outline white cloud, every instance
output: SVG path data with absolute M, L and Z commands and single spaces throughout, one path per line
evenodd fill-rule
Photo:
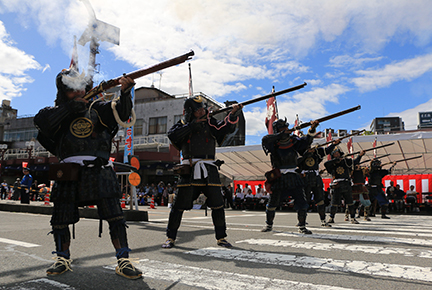
M 279 118 L 287 117 L 289 124 L 293 124 L 297 113 L 301 121 L 306 122 L 322 117 L 328 114 L 325 105 L 330 102 L 337 103 L 339 96 L 344 94 L 350 90 L 348 88 L 338 84 L 333 84 L 323 88 L 316 88 L 310 91 L 303 93 L 298 93 L 292 96 L 291 95 L 277 96 L 277 103 Z M 247 135 L 264 135 L 267 129 L 264 122 L 266 115 L 266 109 L 256 107 L 252 108 L 245 107 L 244 112 L 246 120 L 246 126 Z
M 405 130 L 413 130 L 417 129 L 417 126 L 419 122 L 418 115 L 419 112 L 431 112 L 432 110 L 432 99 L 424 103 L 419 105 L 415 107 L 401 112 L 388 114 L 387 116 L 392 117 L 400 117 L 404 123 L 405 127 Z
M 36 69 L 41 69 L 41 67 L 37 61 L 35 61 L 33 56 L 29 55 L 13 46 L 15 43 L 10 38 L 2 22 L 0 20 L 0 64 L 1 62 L 0 71 L 0 95 L 1 95 L 8 99 L 15 97 L 20 96 L 24 89 L 24 85 L 34 81 L 25 73 L 29 70 Z
M 384 68 L 373 70 L 362 70 L 356 71 L 357 74 L 363 76 L 352 79 L 352 82 L 358 87 L 361 92 L 365 92 L 388 86 L 395 82 L 403 80 L 408 81 L 412 80 L 432 70 L 432 54 L 430 54 L 386 65 Z

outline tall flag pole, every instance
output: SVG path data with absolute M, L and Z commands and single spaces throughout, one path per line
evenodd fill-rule
M 273 122 L 277 120 L 278 118 L 277 106 L 276 99 L 275 97 L 271 97 L 266 101 L 267 103 L 267 113 L 265 121 L 265 124 L 267 128 L 269 134 L 273 134 L 273 125 L 272 127 Z M 276 92 L 275 91 L 274 85 L 272 88 L 272 93 Z
M 74 36 L 74 45 L 71 60 L 70 67 L 68 68 L 72 68 L 74 69 L 78 72 L 79 72 L 78 63 L 78 54 L 77 49 L 76 36 Z
M 189 63 L 189 98 L 193 97 L 193 93 L 192 78 L 191 67 L 191 63 Z
M 328 132 L 329 132 L 327 137 L 326 140 L 327 142 L 331 142 L 332 141 L 332 137 L 331 130 L 328 130 Z M 327 160 L 330 160 L 331 159 L 331 155 L 330 154 L 327 156 Z M 330 144 L 329 144 L 326 146 L 330 146 Z
M 373 148 L 375 148 L 377 144 L 377 137 L 375 137 L 375 139 L 373 143 Z M 374 158 L 378 157 L 377 156 L 377 150 L 375 149 L 373 150 Z

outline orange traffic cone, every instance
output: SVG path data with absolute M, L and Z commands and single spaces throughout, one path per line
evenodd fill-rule
M 124 193 L 122 199 L 121 204 L 121 208 L 126 208 L 125 199 L 125 195 Z
M 49 207 L 50 203 L 50 199 L 48 194 L 45 194 L 44 205 L 48 205 Z
M 152 196 L 152 198 L 150 206 L 151 209 L 155 209 L 154 196 Z
M 162 197 L 161 200 L 161 206 L 164 206 L 164 197 Z

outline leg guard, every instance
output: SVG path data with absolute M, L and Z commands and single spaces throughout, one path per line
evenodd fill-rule
M 183 213 L 183 210 L 180 210 L 172 208 L 171 209 L 169 217 L 169 220 L 166 232 L 167 237 L 174 240 L 176 239 L 178 229 L 180 226 Z
M 298 223 L 299 227 L 305 227 L 306 223 L 306 221 L 307 211 L 305 210 L 298 210 L 297 215 L 298 219 Z
M 112 242 L 116 250 L 116 255 L 117 259 L 122 258 L 128 258 L 128 253 L 130 250 L 128 246 L 127 236 L 126 231 L 126 223 L 124 217 L 119 217 L 111 220 L 108 220 L 110 230 L 110 234 Z
M 66 226 L 53 226 L 53 231 L 50 233 L 53 233 L 55 245 L 56 247 L 56 251 L 52 252 L 52 253 L 70 260 L 70 251 L 69 249 L 71 237 L 68 225 L 64 225 Z
M 224 210 L 223 208 L 212 208 L 212 218 L 215 230 L 215 235 L 217 240 L 224 238 L 227 236 L 226 231 L 226 224 Z
M 331 207 L 330 213 L 330 217 L 333 218 L 335 217 L 337 210 L 338 207 L 333 205 Z
M 317 211 L 320 217 L 320 221 L 325 220 L 326 217 L 325 212 L 325 204 L 323 203 L 321 204 L 317 204 Z
M 266 224 L 269 225 L 273 225 L 273 222 L 275 217 L 275 213 L 276 207 L 268 207 L 267 205 L 266 212 Z
M 351 218 L 354 219 L 355 217 L 355 215 L 356 209 L 354 204 L 350 204 L 352 205 L 348 205 L 348 209 L 347 209 L 349 212 Z

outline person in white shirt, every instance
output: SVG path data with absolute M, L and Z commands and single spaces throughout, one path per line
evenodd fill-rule
M 415 211 L 419 212 L 419 209 L 416 205 L 417 199 L 417 194 L 418 194 L 415 190 L 415 189 L 414 185 L 411 185 L 409 190 L 407 190 L 406 195 L 406 199 L 407 203 L 411 205 L 411 211 Z

